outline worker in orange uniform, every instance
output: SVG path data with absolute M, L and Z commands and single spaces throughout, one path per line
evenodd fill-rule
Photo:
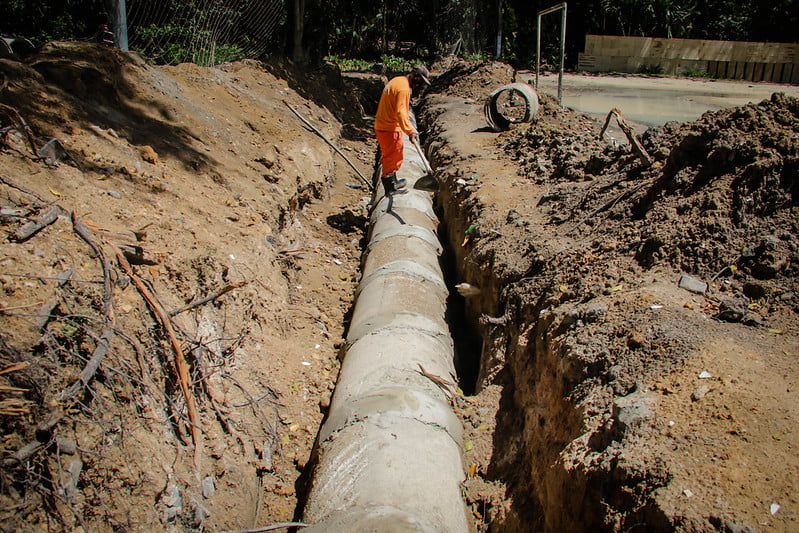
M 424 65 L 415 66 L 409 74 L 395 77 L 386 84 L 382 93 L 375 119 L 375 132 L 382 154 L 382 167 L 381 180 L 387 197 L 407 192 L 405 179 L 397 180 L 396 173 L 403 163 L 403 132 L 409 136 L 412 142 L 418 142 L 418 134 L 411 124 L 409 118 L 409 108 L 412 91 L 420 90 L 424 85 L 430 85 L 429 76 L 429 71 Z

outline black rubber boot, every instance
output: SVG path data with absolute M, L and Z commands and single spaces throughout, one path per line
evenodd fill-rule
M 385 176 L 381 177 L 381 181 L 384 188 L 384 192 L 385 196 L 393 196 L 395 191 L 394 186 L 395 175 Z
M 405 188 L 404 188 L 407 182 L 405 179 L 397 179 L 395 173 L 387 176 L 381 177 L 381 179 L 385 192 L 385 196 L 392 196 L 400 194 L 404 194 L 409 191 Z

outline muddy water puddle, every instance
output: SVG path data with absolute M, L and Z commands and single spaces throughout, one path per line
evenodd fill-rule
M 705 112 L 744 105 L 750 102 L 759 102 L 770 97 L 775 92 L 782 92 L 794 97 L 799 97 L 799 86 L 729 80 L 713 80 L 678 78 L 665 78 L 638 76 L 594 76 L 578 74 L 565 74 L 563 81 L 563 102 L 564 106 L 583 112 L 603 121 L 612 107 L 620 110 L 639 134 L 649 127 L 659 126 L 671 121 L 685 122 L 698 119 Z M 539 91 L 557 96 L 558 78 L 557 74 L 547 74 L 539 77 Z M 535 82 L 535 72 L 519 72 L 518 80 Z M 624 140 L 623 134 L 611 132 L 612 137 Z

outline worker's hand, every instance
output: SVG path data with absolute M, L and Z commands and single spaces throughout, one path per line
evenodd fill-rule
M 417 132 L 415 132 L 410 135 L 410 141 L 414 144 L 418 144 L 419 142 L 419 136 Z

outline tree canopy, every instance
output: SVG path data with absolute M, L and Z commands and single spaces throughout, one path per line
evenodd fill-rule
M 493 55 L 501 19 L 503 57 L 518 66 L 529 66 L 535 53 L 536 16 L 538 12 L 554 4 L 552 0 L 362 0 L 272 0 L 283 13 L 277 36 L 269 35 L 269 53 L 282 52 L 298 60 L 313 62 L 329 55 L 369 59 L 388 54 L 430 58 L 457 51 L 463 54 Z M 575 62 L 587 33 L 613 35 L 781 42 L 796 42 L 799 23 L 799 0 L 599 0 L 575 0 L 568 3 L 567 40 L 567 61 Z M 89 38 L 100 24 L 107 21 L 105 0 L 0 0 L 0 34 L 25 36 L 39 43 L 53 39 Z M 232 9 L 237 20 L 248 21 L 248 10 L 262 9 L 263 0 L 217 0 L 208 9 Z M 551 17 L 542 33 L 543 54 L 554 58 L 558 50 L 559 19 Z M 174 9 L 175 5 L 199 5 L 190 0 L 127 0 L 129 10 L 150 3 L 153 9 Z M 173 18 L 167 28 L 152 24 L 147 29 L 152 33 L 180 33 Z M 246 37 L 251 41 L 260 37 L 251 31 Z M 215 48 L 231 43 L 214 42 Z

